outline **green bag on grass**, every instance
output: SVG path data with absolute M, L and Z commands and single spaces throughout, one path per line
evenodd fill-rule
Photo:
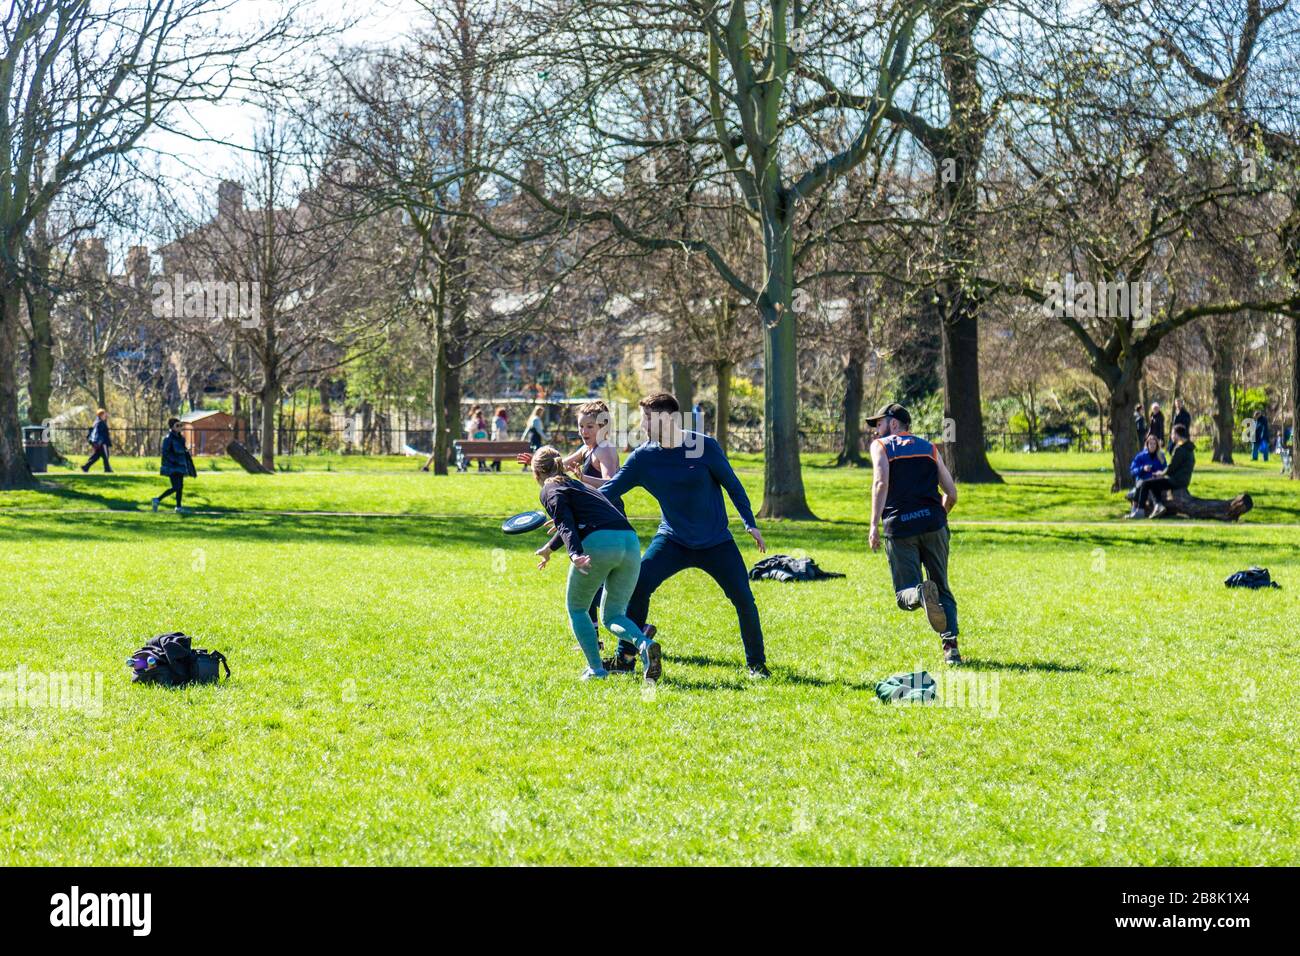
M 933 701 L 936 696 L 936 687 L 934 679 L 925 671 L 891 675 L 875 684 L 875 693 L 884 703 L 899 702 L 912 703 Z

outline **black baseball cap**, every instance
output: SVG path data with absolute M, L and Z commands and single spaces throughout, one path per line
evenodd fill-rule
M 874 426 L 887 417 L 896 419 L 906 426 L 911 424 L 910 414 L 905 407 L 897 403 L 887 403 L 875 415 L 867 418 L 867 425 Z

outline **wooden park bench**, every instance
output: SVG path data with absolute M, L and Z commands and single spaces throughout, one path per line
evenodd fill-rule
M 471 460 L 490 461 L 514 461 L 517 455 L 532 451 L 528 441 L 514 440 L 497 441 L 460 439 L 454 442 L 457 470 L 466 471 Z

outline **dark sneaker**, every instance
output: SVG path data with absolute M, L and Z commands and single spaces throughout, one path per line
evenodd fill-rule
M 765 664 L 756 665 L 748 667 L 748 677 L 755 679 L 766 679 L 771 677 L 771 673 Z
M 945 612 L 940 602 L 938 585 L 933 581 L 927 580 L 922 582 L 918 589 L 925 612 L 930 625 L 936 633 L 944 634 L 948 629 L 948 624 Z
M 604 670 L 610 671 L 610 674 L 637 674 L 637 659 L 635 654 L 630 658 L 621 653 L 603 659 Z
M 656 626 L 652 624 L 646 624 L 642 631 L 644 635 L 647 639 L 653 640 L 657 632 Z
M 642 657 L 644 669 L 644 679 L 646 683 L 655 684 L 662 675 L 661 647 L 655 642 L 651 641 L 643 648 Z
M 957 637 L 942 637 L 942 646 L 945 663 L 952 665 L 962 664 L 962 660 L 958 648 Z

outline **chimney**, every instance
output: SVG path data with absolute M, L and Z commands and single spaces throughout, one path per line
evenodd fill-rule
M 218 188 L 218 217 L 224 219 L 233 218 L 244 210 L 244 188 L 240 183 L 230 180 L 222 180 Z
M 133 287 L 142 288 L 147 284 L 151 273 L 151 259 L 147 245 L 134 245 L 129 248 L 126 257 L 126 276 L 129 282 Z
M 104 239 L 100 237 L 89 237 L 78 242 L 76 248 L 76 260 L 77 270 L 80 275 L 87 278 L 103 276 L 107 271 L 107 252 Z

